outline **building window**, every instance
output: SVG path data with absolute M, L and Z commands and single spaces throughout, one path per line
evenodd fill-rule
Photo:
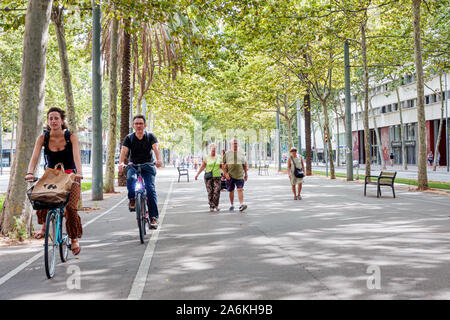
M 398 111 L 398 103 L 394 103 L 393 106 L 393 111 Z
M 429 103 L 435 103 L 436 101 L 436 94 L 431 94 L 431 102 Z
M 406 140 L 416 140 L 416 124 L 408 124 L 405 126 Z
M 382 106 L 381 109 L 381 113 L 386 113 L 386 106 Z
M 412 108 L 416 107 L 417 103 L 417 99 L 409 99 L 411 100 L 407 100 L 406 108 Z
M 428 96 L 425 96 L 425 104 L 430 104 L 430 95 L 426 95 Z

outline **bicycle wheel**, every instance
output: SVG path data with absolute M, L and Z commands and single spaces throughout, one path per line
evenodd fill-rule
M 142 243 L 143 245 L 144 241 L 145 225 L 144 227 L 143 222 L 145 215 L 145 207 L 142 206 L 142 194 L 138 193 L 137 195 L 136 202 L 136 217 L 139 230 L 139 234 L 141 243 Z
M 59 249 L 60 257 L 62 262 L 66 262 L 67 261 L 70 244 L 70 240 L 67 233 L 66 226 L 64 219 L 63 211 L 61 211 L 61 219 L 60 224 L 61 222 L 61 226 L 59 229 L 60 235 L 59 233 L 59 238 L 60 242 L 59 245 Z
M 49 279 L 53 277 L 55 272 L 56 256 L 56 248 L 57 244 L 56 233 L 56 210 L 50 210 L 47 215 L 46 222 L 45 240 L 44 249 L 45 268 L 46 274 Z

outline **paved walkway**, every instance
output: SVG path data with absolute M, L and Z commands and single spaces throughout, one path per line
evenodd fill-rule
M 210 213 L 203 181 L 176 182 L 177 174 L 174 168 L 158 170 L 157 183 L 161 227 L 147 236 L 144 246 L 139 243 L 137 228 L 133 214 L 128 212 L 125 192 L 105 196 L 105 200 L 93 203 L 85 195 L 84 206 L 99 206 L 103 209 L 81 213 L 85 233 L 80 242 L 83 249 L 78 259 L 70 255 L 67 263 L 57 265 L 55 278 L 47 281 L 43 267 L 42 240 L 29 245 L 0 248 L 0 299 L 269 299 L 449 299 L 450 239 L 449 196 L 425 192 L 413 192 L 401 184 L 396 187 L 397 198 L 393 199 L 389 190 L 384 191 L 381 199 L 376 198 L 375 186 L 369 189 L 367 198 L 363 196 L 363 187 L 359 182 L 332 181 L 320 176 L 306 177 L 302 201 L 295 201 L 290 191 L 287 176 L 271 172 L 269 176 L 258 176 L 256 170 L 250 170 L 249 180 L 245 187 L 245 201 L 249 207 L 244 213 L 228 211 L 228 193 L 221 192 L 221 213 Z M 189 170 L 192 178 L 195 171 Z

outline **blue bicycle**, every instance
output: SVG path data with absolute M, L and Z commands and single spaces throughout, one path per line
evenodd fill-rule
M 142 245 L 144 242 L 144 238 L 146 234 L 146 224 L 149 230 L 157 227 L 152 226 L 151 223 L 147 203 L 147 193 L 145 187 L 145 183 L 141 171 L 141 167 L 150 163 L 138 164 L 129 163 L 125 168 L 133 167 L 137 173 L 137 179 L 135 187 L 136 211 L 136 217 L 139 231 L 140 241 Z
M 56 262 L 56 252 L 59 248 L 59 254 L 62 262 L 66 262 L 68 257 L 68 253 L 71 248 L 71 241 L 67 233 L 64 221 L 64 209 L 68 202 L 70 197 L 70 193 L 67 197 L 67 201 L 55 203 L 50 203 L 33 200 L 31 198 L 31 193 L 34 187 L 33 185 L 27 192 L 28 197 L 32 205 L 35 210 L 47 209 L 49 210 L 46 217 L 46 221 L 44 249 L 44 257 L 46 274 L 49 279 L 54 277 Z M 35 182 L 39 179 L 36 178 L 29 182 Z

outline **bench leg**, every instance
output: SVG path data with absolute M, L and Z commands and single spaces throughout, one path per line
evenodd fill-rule
M 395 194 L 394 187 L 392 187 L 393 196 L 395 199 Z
M 364 187 L 364 196 L 366 196 L 366 188 L 367 184 L 365 184 Z

